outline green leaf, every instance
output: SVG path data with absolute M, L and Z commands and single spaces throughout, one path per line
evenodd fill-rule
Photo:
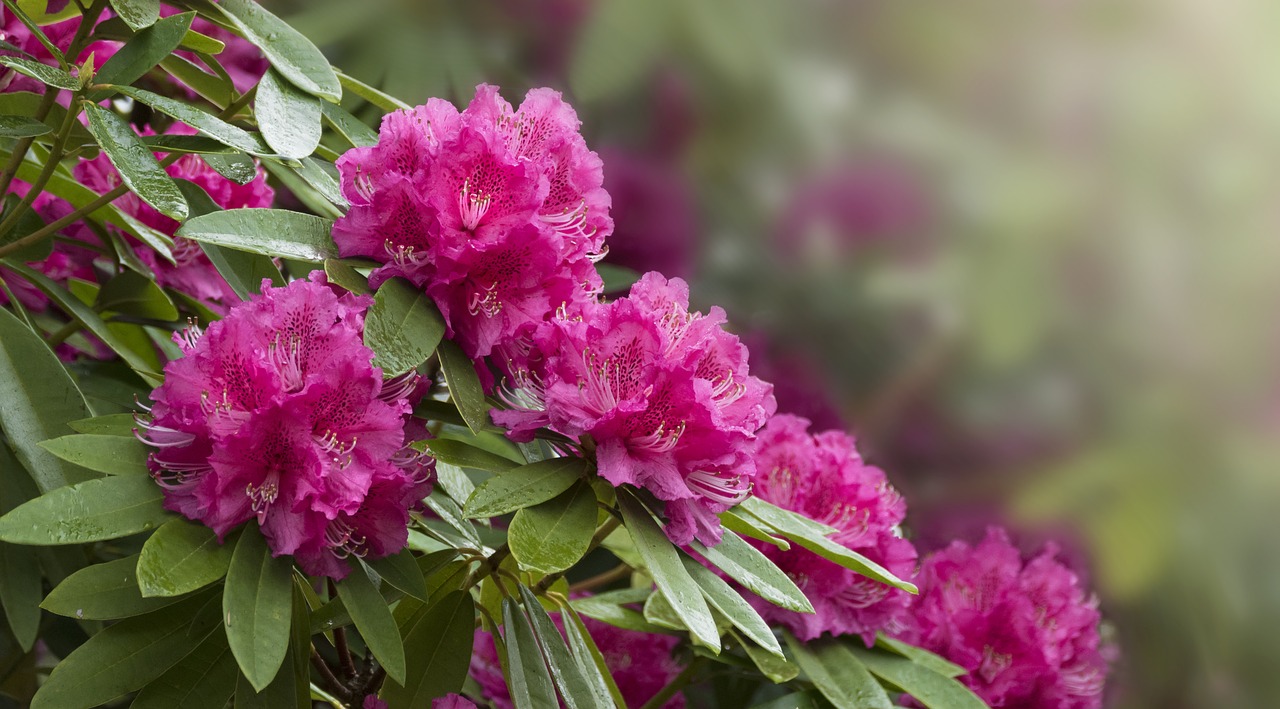
M 252 0 L 223 0 L 216 5 L 244 36 L 262 51 L 274 68 L 288 80 L 308 93 L 336 103 L 342 96 L 342 88 L 332 68 L 322 53 L 302 34 Z
M 88 469 L 112 475 L 125 475 L 144 474 L 148 473 L 147 462 L 149 452 L 146 446 L 132 436 L 93 434 L 75 434 L 40 442 L 40 446 L 62 459 Z
M 158 21 L 153 16 L 150 26 L 131 37 L 109 58 L 95 74 L 94 82 L 100 84 L 116 84 L 127 85 L 135 82 L 173 52 L 179 45 L 190 29 L 195 13 L 189 12 L 171 16 Z M 99 100 L 109 94 L 105 91 L 95 92 L 91 98 Z
M 550 459 L 511 469 L 488 479 L 477 488 L 466 501 L 464 512 L 468 518 L 492 517 L 548 501 L 567 490 L 586 473 L 588 465 L 584 459 L 569 457 Z
M 145 276 L 132 271 L 124 271 L 108 280 L 99 291 L 94 307 L 98 311 L 112 311 L 148 319 L 168 321 L 176 321 L 178 317 L 178 310 L 172 301 L 156 283 Z
M 188 213 L 185 200 L 169 175 L 158 163 L 154 155 L 142 142 L 131 126 L 113 111 L 86 102 L 84 106 L 87 116 L 89 129 L 120 174 L 124 182 L 132 191 L 162 214 L 180 221 L 186 218 Z
M 238 674 L 237 666 L 224 633 L 211 632 L 196 649 L 140 691 L 131 704 L 130 709 L 222 709 L 233 694 Z
M 397 277 L 384 283 L 374 294 L 374 303 L 366 316 L 363 342 L 376 353 L 372 364 L 383 369 L 384 376 L 396 376 L 415 368 L 435 352 L 445 330 L 444 320 L 430 297 L 403 278 Z
M 15 138 L 36 137 L 50 133 L 52 129 L 44 123 L 26 116 L 0 115 L 0 137 Z
M 270 155 L 268 147 L 258 137 L 193 106 L 145 90 L 123 85 L 110 85 L 110 89 L 130 97 L 156 110 L 191 126 L 205 135 L 233 148 L 254 155 Z
M 172 514 L 162 508 L 162 490 L 149 476 L 129 475 L 95 479 L 54 490 L 21 505 L 0 519 L 0 540 L 21 544 L 42 545 L 77 544 L 118 538 L 154 528 L 171 518 Z
M 210 154 L 202 155 L 202 160 L 211 168 L 221 176 L 238 184 L 245 185 L 253 181 L 258 175 L 258 164 L 250 157 L 240 152 L 232 152 L 225 154 Z
M 789 550 L 791 546 L 786 540 L 771 534 L 761 526 L 737 514 L 731 509 L 719 514 L 723 527 L 739 534 L 768 543 L 784 551 Z
M 159 135 L 140 136 L 142 141 L 152 152 L 194 154 L 232 154 L 234 150 L 220 142 L 206 136 L 194 135 L 157 134 Z M 221 209 L 215 203 L 214 208 Z
M 709 604 L 759 646 L 780 657 L 783 655 L 781 647 L 769 626 L 751 606 L 726 582 L 714 573 L 687 555 L 681 554 L 680 559 L 686 570 L 702 590 Z
M 428 598 L 428 592 L 424 576 L 413 555 L 408 549 L 403 549 L 399 553 L 367 562 L 368 566 L 372 568 L 382 579 L 403 592 L 425 602 Z
M 144 597 L 181 595 L 201 588 L 222 578 L 227 572 L 232 556 L 232 546 L 220 543 L 215 532 L 202 524 L 194 523 L 182 518 L 175 518 L 158 528 L 143 545 L 137 567 L 138 584 Z
M 747 498 L 738 506 L 733 508 L 739 515 L 757 519 L 779 530 L 786 528 L 803 529 L 804 533 L 817 536 L 829 536 L 840 531 L 836 528 L 819 522 L 794 512 L 776 506 L 761 498 L 753 496 Z
M 813 606 L 791 579 L 759 551 L 731 532 L 725 531 L 721 543 L 713 547 L 707 547 L 695 541 L 691 546 L 712 564 L 719 568 L 740 584 L 770 602 L 783 608 L 803 613 L 814 613 Z
M 234 87 L 228 78 L 209 73 L 186 58 L 176 55 L 170 55 L 160 61 L 159 66 L 181 83 L 219 108 L 226 108 L 233 100 Z
M 34 79 L 48 86 L 68 90 L 78 90 L 81 86 L 80 79 L 59 68 L 21 57 L 6 57 L 0 57 L 0 65 L 8 67 L 19 73 Z
M 555 692 L 549 672 L 544 662 L 529 622 L 513 599 L 507 597 L 503 602 L 503 625 L 505 629 L 504 639 L 506 644 L 508 660 L 506 677 L 512 701 L 517 709 L 556 709 L 558 705 Z
M 820 692 L 838 709 L 891 709 L 891 703 L 885 690 L 876 682 L 862 662 L 838 641 L 831 639 L 804 644 L 795 639 L 790 633 L 784 633 L 787 643 L 797 663 Z
M 300 159 L 311 155 L 319 144 L 321 133 L 321 100 L 301 90 L 285 79 L 275 69 L 269 69 L 258 84 L 254 107 L 255 116 L 266 142 L 279 154 L 287 158 Z
M 337 76 L 343 87 L 384 111 L 406 110 L 412 107 L 398 99 L 352 77 L 339 71 Z
M 14 637 L 25 652 L 29 652 L 34 644 L 39 629 L 40 615 L 39 604 L 42 592 L 41 574 L 36 549 L 0 542 L 0 604 Z
M 378 141 L 378 133 L 345 110 L 333 103 L 323 102 L 320 107 L 324 118 L 354 147 L 365 147 L 376 145 Z
M 646 603 L 652 592 L 648 587 L 607 592 L 588 597 L 574 599 L 571 604 L 574 609 L 584 615 L 620 628 L 649 633 L 668 634 L 669 629 L 651 623 L 642 613 L 626 606 L 625 604 Z
M 31 709 L 78 709 L 96 706 L 143 687 L 184 658 L 216 628 L 216 616 L 197 613 L 210 600 L 206 594 L 141 616 L 125 619 L 99 632 L 57 664 L 32 701 Z
M 401 602 L 401 608 L 414 611 L 399 624 L 406 654 L 406 681 L 402 684 L 389 679 L 384 685 L 380 695 L 392 709 L 413 709 L 430 705 L 431 700 L 449 693 L 460 691 L 466 678 L 472 653 L 476 612 L 471 595 L 465 591 L 451 591 L 432 604 L 422 604 L 407 600 Z
M 778 684 L 788 682 L 796 678 L 799 673 L 799 667 L 785 658 L 764 649 L 740 636 L 737 631 L 731 630 L 731 632 L 737 640 L 748 657 L 760 672 L 771 681 Z
M 753 709 L 817 709 L 822 706 L 817 700 L 817 693 L 811 692 L 795 692 L 764 703 L 754 705 Z
M 716 653 L 720 648 L 719 635 L 713 618 L 700 588 L 684 568 L 676 549 L 642 503 L 629 490 L 622 488 L 617 492 L 624 523 L 655 582 L 665 593 L 673 608 L 689 630 L 695 641 Z
M 582 670 L 590 686 L 590 695 L 598 706 L 627 706 L 611 675 L 605 659 L 594 642 L 578 614 L 566 599 L 556 599 L 562 609 L 561 616 L 569 646 L 577 663 Z
M 119 413 L 72 421 L 67 424 L 71 429 L 81 434 L 104 435 L 133 438 L 136 424 L 133 413 Z
M 311 215 L 281 209 L 234 209 L 193 217 L 183 224 L 176 234 L 200 242 L 259 254 L 319 262 L 337 257 L 337 248 L 331 237 L 332 221 Z
M 324 263 L 324 270 L 329 282 L 357 295 L 371 294 L 367 278 L 359 272 L 346 261 L 339 259 L 327 259 Z
M 479 433 L 490 425 L 489 413 L 490 407 L 486 400 L 474 364 L 454 342 L 442 341 L 437 349 L 442 371 L 452 399 L 472 432 Z
M 825 527 L 800 515 L 774 506 L 756 497 L 750 497 L 740 505 L 797 544 L 822 557 L 867 577 L 914 594 L 918 592 L 914 584 L 900 579 L 876 562 L 831 540 L 822 534 L 815 534 L 816 529 Z
M 521 583 L 519 589 L 523 603 L 551 673 L 552 678 L 567 708 L 609 706 L 611 702 L 606 690 L 603 696 L 594 694 L 600 687 L 591 683 L 548 614 L 530 590 Z
M 232 556 L 223 596 L 223 606 L 228 640 L 241 670 L 256 690 L 262 691 L 277 674 L 288 648 L 292 598 L 290 565 L 287 560 L 274 558 L 256 524 L 250 522 L 245 528 Z
M 111 0 L 111 5 L 128 26 L 135 30 L 141 30 L 150 26 L 158 20 L 160 7 L 159 0 Z
M 91 478 L 90 472 L 59 459 L 37 444 L 41 441 L 71 432 L 66 423 L 84 418 L 90 413 L 82 395 L 62 364 L 40 338 L 8 311 L 0 310 L 0 426 L 15 454 L 43 492 Z
M 190 30 L 184 35 L 179 48 L 198 53 L 212 55 L 218 55 L 226 49 L 226 44 L 220 40 L 194 30 Z
M 143 598 L 135 576 L 139 555 L 132 556 L 86 567 L 70 575 L 55 587 L 40 605 L 44 609 L 56 614 L 77 619 L 112 620 L 145 614 L 184 600 L 177 597 L 161 597 Z
M 476 447 L 452 439 L 432 439 L 425 442 L 429 452 L 435 458 L 460 467 L 497 472 L 506 471 L 516 467 L 516 463 L 504 457 Z
M 243 675 L 238 678 L 235 689 L 234 706 L 239 709 L 311 709 L 312 705 L 310 701 L 308 659 L 310 654 L 309 607 L 301 590 L 295 586 L 293 591 L 291 631 L 288 646 L 282 668 L 264 689 L 256 691 Z
M 628 289 L 641 278 L 641 274 L 632 269 L 608 263 L 597 263 L 596 268 L 603 282 L 603 292 L 608 293 L 620 292 Z
M 462 515 L 462 511 L 453 500 L 441 494 L 433 494 L 421 500 L 424 504 L 447 524 L 461 534 L 463 539 L 474 548 L 479 548 L 483 545 L 473 525 Z
M 387 672 L 388 678 L 402 685 L 406 680 L 406 670 L 404 645 L 391 612 L 382 596 L 369 578 L 362 564 L 357 562 L 347 577 L 337 584 L 338 593 L 366 644 Z
M 887 636 L 881 633 L 877 637 L 876 646 L 888 650 L 911 660 L 917 664 L 921 665 L 934 672 L 949 678 L 959 677 L 968 673 L 964 668 L 926 650 Z
M 594 489 L 583 481 L 548 502 L 518 510 L 508 530 L 508 542 L 512 553 L 522 569 L 550 573 L 564 571 L 579 561 L 587 551 L 595 531 L 596 516 L 596 499 Z
M 846 653 L 862 663 L 873 674 L 911 695 L 914 699 L 930 709 L 986 709 L 986 704 L 970 690 L 956 680 L 937 673 L 927 667 L 900 656 L 880 651 L 870 650 L 850 644 L 844 647 Z
M 0 237 L 0 245 L 6 245 L 19 240 L 45 227 L 45 220 L 33 209 L 27 209 L 19 217 L 11 229 Z M 8 257 L 11 261 L 22 262 L 43 261 L 53 252 L 54 239 L 43 239 L 20 248 Z M 4 197 L 4 217 L 8 217 L 21 202 L 21 198 L 16 193 L 10 193 Z

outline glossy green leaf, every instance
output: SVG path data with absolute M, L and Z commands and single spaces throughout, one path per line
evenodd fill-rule
M 171 54 L 160 61 L 159 66 L 184 85 L 219 108 L 226 108 L 233 100 L 234 87 L 229 78 L 211 74 L 184 57 Z
M 136 424 L 133 413 L 118 413 L 72 421 L 67 424 L 71 429 L 81 434 L 106 435 L 120 437 L 134 437 L 134 431 Z
M 235 709 L 309 709 L 313 706 L 310 700 L 308 659 L 310 654 L 309 612 L 307 603 L 301 590 L 295 586 L 293 593 L 291 630 L 288 646 L 281 669 L 267 686 L 257 692 L 242 674 L 236 682 L 234 702 Z
M 194 154 L 204 154 L 208 153 L 225 155 L 233 153 L 233 149 L 220 142 L 206 136 L 196 135 L 164 134 L 141 136 L 143 143 L 154 152 Z
M 288 647 L 291 616 L 292 586 L 289 560 L 274 558 L 256 524 L 250 523 L 244 529 L 234 551 L 228 572 L 223 597 L 224 620 L 228 639 L 239 666 L 254 688 L 259 691 L 266 687 L 278 672 Z
M 618 499 L 625 526 L 651 575 L 666 595 L 676 613 L 682 620 L 696 642 L 717 653 L 720 648 L 719 635 L 713 617 L 700 588 L 684 568 L 676 549 L 642 503 L 626 488 L 618 490 Z
M 424 576 L 413 555 L 407 548 L 396 554 L 372 560 L 367 563 L 382 579 L 401 591 L 420 600 L 424 601 L 428 600 L 428 592 Z
M 0 57 L 0 64 L 49 86 L 67 90 L 78 90 L 81 85 L 80 79 L 59 68 L 21 57 L 6 57 Z
M 759 551 L 731 532 L 725 531 L 721 543 L 713 547 L 707 547 L 695 541 L 691 546 L 712 564 L 748 589 L 770 602 L 783 608 L 804 613 L 813 613 L 813 606 L 791 579 Z
M 570 457 L 550 459 L 514 468 L 492 477 L 477 487 L 467 500 L 464 509 L 466 516 L 472 518 L 496 516 L 551 500 L 570 488 L 575 482 L 583 478 L 589 465 L 585 459 Z
M 374 293 L 374 303 L 366 316 L 363 342 L 376 353 L 372 364 L 383 369 L 385 377 L 399 375 L 417 367 L 435 351 L 445 331 L 445 323 L 434 302 L 428 295 L 405 279 L 397 277 L 386 282 Z
M 874 675 L 890 683 L 910 695 L 917 701 L 930 709 L 986 709 L 986 704 L 969 689 L 954 679 L 947 677 L 909 659 L 882 651 L 871 650 L 852 644 L 844 646 L 845 652 L 858 660 Z
M 205 594 L 142 616 L 128 618 L 108 627 L 95 635 L 55 666 L 48 679 L 36 694 L 31 705 L 32 709 L 87 709 L 143 687 L 164 673 L 197 647 L 216 627 L 216 616 L 197 613 L 209 600 Z
M 95 74 L 94 82 L 100 84 L 132 84 L 172 53 L 180 44 L 190 29 L 195 13 L 188 12 L 171 16 L 158 21 L 152 18 L 153 24 L 128 39 L 101 67 Z M 94 94 L 93 99 L 101 98 Z
M 332 221 L 311 215 L 280 209 L 235 209 L 194 217 L 183 224 L 176 234 L 196 241 L 264 255 L 318 262 L 337 257 L 337 248 L 331 236 Z
M 340 101 L 342 94 L 342 88 L 335 73 L 322 53 L 302 34 L 252 0 L 223 0 L 216 5 L 248 40 L 261 49 L 274 68 L 288 80 L 308 93 L 333 102 Z
M 510 470 L 518 465 L 507 458 L 459 441 L 448 439 L 430 439 L 426 444 L 431 456 L 459 467 L 498 472 Z
M 750 496 L 733 509 L 742 516 L 756 519 L 779 530 L 787 528 L 802 530 L 807 534 L 818 536 L 829 536 L 839 531 L 837 528 L 824 524 L 794 512 L 779 507 L 757 496 Z
M 111 89 L 134 99 L 195 128 L 205 135 L 243 152 L 255 155 L 269 155 L 269 148 L 256 136 L 191 105 L 144 90 L 122 85 L 110 85 Z
M 702 590 L 709 604 L 759 646 L 781 657 L 782 649 L 769 626 L 743 597 L 720 577 L 687 555 L 681 554 L 680 558 L 686 570 Z
M 215 532 L 202 524 L 194 523 L 182 518 L 175 518 L 161 526 L 147 540 L 142 548 L 136 571 L 139 587 L 144 597 L 181 595 L 201 588 L 222 578 L 227 572 L 233 552 L 233 545 L 220 543 Z
M 327 259 L 324 263 L 324 269 L 329 283 L 336 285 L 350 292 L 360 295 L 372 293 L 366 277 L 358 271 L 345 260 L 339 259 Z
M 76 544 L 113 539 L 155 528 L 173 516 L 162 507 L 162 489 L 147 475 L 128 475 L 89 480 L 49 492 L 18 507 L 0 519 L 0 540 L 23 544 L 42 545 Z
M 876 646 L 888 650 L 911 660 L 917 664 L 921 665 L 934 672 L 949 678 L 958 677 L 967 674 L 967 670 L 931 652 L 885 635 L 881 632 L 876 639 Z
M 825 705 L 820 703 L 817 692 L 808 691 L 791 693 L 770 701 L 755 705 L 751 709 L 817 709 Z
M 8 311 L 0 309 L 0 426 L 15 454 L 43 492 L 94 477 L 92 473 L 60 459 L 39 446 L 39 442 L 69 433 L 68 422 L 86 418 L 90 412 L 81 393 L 60 361 L 39 337 Z
M 463 540 L 472 547 L 479 548 L 483 545 L 473 525 L 463 516 L 461 508 L 451 499 L 441 494 L 432 494 L 423 500 L 424 504 L 447 524 L 462 535 Z
M 40 442 L 40 446 L 62 459 L 90 470 L 113 475 L 147 475 L 148 448 L 134 437 L 98 434 L 75 434 Z
M 643 615 L 647 622 L 657 627 L 674 631 L 684 631 L 688 629 L 662 591 L 657 588 L 646 600 L 643 607 Z
M 839 641 L 827 639 L 804 644 L 795 639 L 790 633 L 785 633 L 786 641 L 797 663 L 817 689 L 838 709 L 891 709 L 891 703 L 887 694 L 863 664 Z
M 562 607 L 561 616 L 569 646 L 575 660 L 584 673 L 590 687 L 590 695 L 599 706 L 625 706 L 625 702 L 612 676 L 605 660 L 576 611 L 562 599 L 557 599 L 557 603 Z
M 0 542 L 0 604 L 14 638 L 25 651 L 30 651 L 36 639 L 40 621 L 39 603 L 42 595 L 42 578 L 35 548 Z
M 784 539 L 769 533 L 765 528 L 737 514 L 731 509 L 719 514 L 723 527 L 741 535 L 766 542 L 784 551 L 790 550 L 790 544 Z
M 88 102 L 84 106 L 87 116 L 89 129 L 120 174 L 124 183 L 132 191 L 162 214 L 180 221 L 187 217 L 188 211 L 185 199 L 169 175 L 158 163 L 154 155 L 141 140 L 130 124 L 113 111 Z
M 550 675 L 528 621 L 513 599 L 508 598 L 503 600 L 503 626 L 505 630 L 504 638 L 507 651 L 507 680 L 512 702 L 517 709 L 557 709 L 556 693 Z
M 731 632 L 751 661 L 762 674 L 771 681 L 778 684 L 788 682 L 796 678 L 799 673 L 799 667 L 782 656 L 777 655 L 744 638 L 735 630 L 731 630 Z
M 472 432 L 478 433 L 490 425 L 489 412 L 491 407 L 485 399 L 483 390 L 473 362 L 456 344 L 450 341 L 442 341 L 437 349 L 442 371 L 449 389 L 450 396 Z
M 623 629 L 649 633 L 666 633 L 669 629 L 658 626 L 646 619 L 645 614 L 622 604 L 636 602 L 646 602 L 650 594 L 649 589 L 635 589 L 643 592 L 642 596 L 634 601 L 614 600 L 609 597 L 615 592 L 608 592 L 594 596 L 574 599 L 571 605 L 581 614 Z
M 409 105 L 400 100 L 342 72 L 337 72 L 338 78 L 345 89 L 383 110 L 388 112 L 398 110 L 410 109 Z
M 139 555 L 128 557 L 85 567 L 67 577 L 53 589 L 40 605 L 52 613 L 78 619 L 112 620 L 146 614 L 182 600 L 177 597 L 143 597 L 137 583 L 136 568 Z
M 560 632 L 538 600 L 529 589 L 522 584 L 519 589 L 525 609 L 546 661 L 553 681 L 568 709 L 575 709 L 579 707 L 608 707 L 610 703 L 607 693 L 602 697 L 594 694 L 597 688 L 588 679 L 587 674 L 571 652 Z
M 0 115 L 0 137 L 14 138 L 35 137 L 50 133 L 52 130 L 49 126 L 42 122 L 26 116 L 8 115 Z
M 131 709 L 222 709 L 234 693 L 238 673 L 237 666 L 224 633 L 211 632 L 197 648 L 140 691 L 130 706 Z
M 111 6 L 130 28 L 137 30 L 149 27 L 158 20 L 160 5 L 159 0 L 111 0 Z
M 378 140 L 377 132 L 336 104 L 323 102 L 321 108 L 324 118 L 354 147 L 365 147 L 375 145 Z
M 522 569 L 550 573 L 564 571 L 579 561 L 587 551 L 594 533 L 597 515 L 595 491 L 584 480 L 550 501 L 518 510 L 508 529 L 508 543 L 512 553 Z
M 417 604 L 415 609 L 407 600 L 400 603 L 407 610 L 414 610 L 399 625 L 406 653 L 406 682 L 402 684 L 389 680 L 384 684 L 381 695 L 391 709 L 413 709 L 430 705 L 431 699 L 462 690 L 472 654 L 476 613 L 471 595 L 463 590 L 445 593 L 435 604 Z
M 394 681 L 403 684 L 406 679 L 406 670 L 404 646 L 391 612 L 379 591 L 373 584 L 362 565 L 357 562 L 347 577 L 337 584 L 338 593 L 366 644 L 387 672 L 388 677 Z
M 289 158 L 300 159 L 311 155 L 319 144 L 321 133 L 321 100 L 299 89 L 283 77 L 274 69 L 269 69 L 259 82 L 255 96 L 254 113 L 265 140 L 278 154 Z
M 226 50 L 226 44 L 222 41 L 194 30 L 190 30 L 184 35 L 179 48 L 190 51 L 210 55 L 217 55 Z
M 790 540 L 816 554 L 867 577 L 912 593 L 918 592 L 915 585 L 897 578 L 894 574 L 870 559 L 831 540 L 823 533 L 814 533 L 826 527 L 795 513 L 776 507 L 756 497 L 750 497 L 742 503 L 741 507 L 773 527 Z
M 155 282 L 140 274 L 132 271 L 124 271 L 108 280 L 99 291 L 94 307 L 100 311 L 111 311 L 154 320 L 175 321 L 178 317 L 178 311 L 173 302 Z

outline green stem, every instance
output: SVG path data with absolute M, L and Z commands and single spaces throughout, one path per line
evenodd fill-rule
M 478 583 L 497 569 L 505 558 L 511 553 L 508 544 L 503 544 L 483 561 L 478 568 L 468 576 L 462 587 L 467 590 Z
M 18 205 L 0 222 L 0 235 L 7 234 L 17 223 L 30 207 L 37 196 L 41 193 L 56 170 L 63 156 L 68 137 L 74 125 L 79 114 L 79 110 L 68 109 L 62 125 L 57 133 L 49 154 L 40 173 Z M 73 103 L 79 96 L 73 96 Z
M 57 331 L 51 334 L 45 341 L 51 349 L 62 343 L 69 337 L 83 328 L 83 324 L 77 319 L 73 319 Z
M 703 657 L 698 656 L 693 658 L 683 671 L 644 704 L 640 709 L 657 709 L 662 706 L 678 692 L 690 683 L 697 672 L 707 660 Z

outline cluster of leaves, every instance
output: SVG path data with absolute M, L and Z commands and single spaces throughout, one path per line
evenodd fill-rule
M 111 0 L 116 17 L 77 38 L 122 41 L 120 51 L 95 71 L 91 62 L 75 68 L 54 48 L 57 67 L 18 56 L 0 57 L 0 64 L 46 85 L 46 94 L 0 94 L 0 179 L 6 189 L 18 178 L 71 204 L 73 212 L 47 225 L 30 212 L 31 199 L 8 198 L 0 226 L 0 265 L 46 294 L 62 317 L 27 312 L 11 294 L 0 318 L 0 594 L 6 624 L 0 635 L 0 692 L 36 707 L 87 707 L 127 700 L 137 707 L 349 706 L 374 693 L 393 707 L 415 707 L 465 686 L 477 626 L 493 633 L 515 706 L 606 706 L 626 704 L 581 617 L 645 632 L 680 635 L 686 669 L 651 705 L 688 686 L 701 685 L 724 707 L 765 700 L 771 706 L 891 707 L 891 697 L 906 692 L 928 707 L 982 707 L 956 680 L 959 668 L 916 648 L 883 638 L 873 649 L 841 638 L 805 644 L 765 623 L 739 593 L 738 586 L 792 611 L 813 610 L 791 580 L 742 537 L 786 548 L 795 544 L 884 583 L 911 588 L 864 557 L 829 540 L 832 529 L 754 498 L 722 515 L 726 539 L 715 547 L 675 548 L 660 530 L 657 503 L 642 490 L 612 487 L 595 476 L 591 458 L 557 458 L 553 432 L 517 446 L 487 419 L 490 407 L 470 360 L 444 334 L 443 320 L 428 297 L 397 279 L 378 288 L 364 338 L 388 374 L 417 369 L 437 385 L 415 412 L 436 436 L 423 444 L 437 461 L 439 484 L 424 502 L 433 514 L 415 517 L 405 551 L 359 564 L 338 584 L 307 578 L 285 557 L 274 558 L 253 522 L 220 543 L 211 530 L 163 509 L 161 488 L 147 475 L 146 448 L 133 436 L 132 402 L 160 382 L 164 360 L 177 355 L 168 337 L 188 319 L 205 323 L 218 317 L 193 299 L 160 286 L 121 233 L 166 256 L 174 242 L 111 204 L 128 191 L 183 225 L 177 234 L 197 242 L 240 298 L 321 267 L 335 285 L 364 294 L 369 264 L 339 259 L 329 233 L 345 206 L 332 162 L 346 149 L 375 142 L 377 134 L 352 111 L 402 108 L 404 104 L 334 69 L 311 42 L 251 0 L 176 0 L 180 13 L 161 19 L 157 0 Z M 255 160 L 310 213 L 274 209 L 220 210 L 202 189 L 165 173 L 166 162 L 193 153 L 231 180 L 251 178 Z M 85 223 L 109 243 L 114 268 L 97 283 L 74 281 L 66 289 L 25 264 L 44 257 L 62 228 Z M 197 15 L 241 36 L 259 48 L 272 65 L 257 86 L 240 94 L 217 58 L 223 44 L 190 28 Z M 124 184 L 101 195 L 75 182 L 69 165 L 100 150 L 119 170 Z M 62 363 L 50 347 L 87 332 L 120 357 L 117 361 Z M 199 135 L 140 137 L 120 111 L 132 117 L 163 116 L 195 128 Z M 628 586 L 578 599 L 569 585 L 598 571 Z M 40 34 L 42 3 L 6 1 L 4 5 Z M 97 18 L 107 2 L 71 7 Z M 563 636 L 547 611 L 561 615 Z

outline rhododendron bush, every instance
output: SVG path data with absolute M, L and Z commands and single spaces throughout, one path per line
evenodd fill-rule
M 514 104 L 487 83 L 462 107 L 438 98 L 413 108 L 335 69 L 306 38 L 250 0 L 5 2 L 0 103 L 0 435 L 0 692 L 36 707 L 262 707 L 593 706 L 1100 707 L 1109 651 L 1099 640 L 1096 601 L 1050 547 L 1026 563 L 1001 530 L 920 560 L 904 526 L 907 504 L 885 472 L 861 458 L 854 438 L 782 411 L 722 308 L 692 306 L 688 283 L 656 272 L 597 271 L 614 227 L 603 162 L 582 137 L 578 116 L 557 90 L 536 88 Z M 369 104 L 385 115 L 371 127 L 348 109 Z

